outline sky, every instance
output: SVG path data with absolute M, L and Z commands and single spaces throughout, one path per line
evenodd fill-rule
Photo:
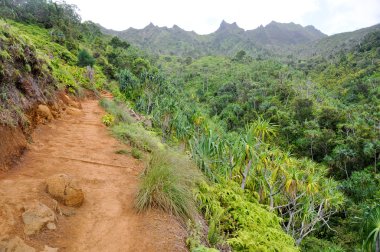
M 273 20 L 279 22 L 292 22 L 304 25 L 313 25 L 318 29 L 329 35 L 347 31 L 351 31 L 370 26 L 380 23 L 380 0 L 190 0 L 109 0 L 105 1 L 83 0 L 66 0 L 67 3 L 76 5 L 83 20 L 90 20 L 110 29 L 119 30 L 124 30 L 130 27 L 141 29 L 151 22 L 156 25 L 171 27 L 175 24 L 184 29 L 189 31 L 193 30 L 199 34 L 208 34 L 217 30 L 222 20 L 229 23 L 236 22 L 238 26 L 246 30 L 254 29 L 261 25 L 266 25 Z

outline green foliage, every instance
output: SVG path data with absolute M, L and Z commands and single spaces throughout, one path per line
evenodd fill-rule
M 168 212 L 181 217 L 185 220 L 188 218 L 193 219 L 195 215 L 196 210 L 192 196 L 192 191 L 196 182 L 200 179 L 200 175 L 190 160 L 185 156 L 176 153 L 170 150 L 155 150 L 148 165 L 141 178 L 140 185 L 135 204 L 137 209 L 141 211 L 153 207 L 158 207 Z
M 128 109 L 126 105 L 122 103 L 118 103 L 112 100 L 106 98 L 102 98 L 99 102 L 99 103 L 106 111 L 114 116 L 116 124 L 121 123 L 126 123 L 130 124 L 134 122 L 136 122 L 135 121 L 128 112 Z
M 110 114 L 107 114 L 103 116 L 102 119 L 102 123 L 104 124 L 108 127 L 113 125 L 115 120 L 114 116 Z
M 371 209 L 365 219 L 365 221 L 363 229 L 363 233 L 365 237 L 363 244 L 363 250 L 366 251 L 378 251 L 380 247 L 380 207 L 378 206 L 377 208 Z
M 294 244 L 294 240 L 283 231 L 280 224 L 281 220 L 273 213 L 271 213 L 253 197 L 247 194 L 234 182 L 224 182 L 212 186 L 202 183 L 196 194 L 200 207 L 210 225 L 219 231 L 221 236 L 225 236 L 228 243 L 235 251 L 298 251 Z
M 143 127 L 137 124 L 131 123 L 133 124 L 120 123 L 112 127 L 112 131 L 115 136 L 125 141 L 135 147 L 141 150 L 151 152 L 157 149 L 162 149 L 163 146 L 153 132 L 146 131 Z
M 95 59 L 91 56 L 87 50 L 83 49 L 79 51 L 78 56 L 78 66 L 82 67 L 89 66 L 93 66 L 95 62 Z
M 131 153 L 132 156 L 137 159 L 141 159 L 142 157 L 142 153 L 139 149 L 135 148 L 132 148 Z
M 346 251 L 342 248 L 327 240 L 323 240 L 313 237 L 306 237 L 301 244 L 301 251 L 310 252 L 344 252 Z

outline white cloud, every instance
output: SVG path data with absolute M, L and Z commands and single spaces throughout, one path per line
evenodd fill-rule
M 190 1 L 168 0 L 136 0 L 132 1 L 112 0 L 104 1 L 82 0 L 67 0 L 68 3 L 76 4 L 80 9 L 80 13 L 84 20 L 91 20 L 109 28 L 120 30 L 126 29 L 129 27 L 144 28 L 150 21 L 159 26 L 166 26 L 170 27 L 175 24 L 187 30 L 194 30 L 198 33 L 203 34 L 215 31 L 223 19 L 229 22 L 237 22 L 239 26 L 245 29 L 253 29 L 262 24 L 265 25 L 273 20 L 280 22 L 295 22 L 304 25 L 312 24 L 329 34 L 351 30 L 375 24 L 380 21 L 380 0 L 286 0 L 236 0 L 232 1 L 226 0 L 194 0 Z

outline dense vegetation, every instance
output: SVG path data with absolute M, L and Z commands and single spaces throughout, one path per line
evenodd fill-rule
M 90 22 L 81 23 L 74 6 L 41 0 L 25 1 L 1 1 L 1 16 L 8 19 L 0 22 L 1 97 L 1 121 L 11 125 L 22 124 L 22 113 L 28 108 L 10 94 L 31 99 L 38 97 L 33 93 L 27 94 L 32 82 L 12 81 L 18 78 L 22 80 L 31 77 L 41 89 L 50 91 L 42 99 L 58 88 L 79 96 L 83 87 L 98 90 L 108 87 L 114 95 L 116 102 L 101 102 L 109 113 L 101 120 L 111 128 L 114 134 L 134 147 L 134 157 L 148 160 L 136 201 L 136 207 L 141 210 L 151 207 L 158 207 L 177 215 L 184 221 L 190 219 L 189 247 L 195 251 L 204 251 L 209 247 L 222 250 L 251 251 L 375 251 L 379 245 L 379 213 L 380 181 L 378 160 L 380 152 L 380 32 L 375 31 L 364 34 L 360 44 L 324 57 L 320 55 L 300 61 L 289 57 L 280 60 L 268 55 L 254 58 L 242 49 L 233 56 L 209 56 L 196 59 L 166 55 L 150 56 L 119 38 L 102 35 L 98 27 Z M 128 115 L 129 106 L 145 115 L 153 127 L 148 131 Z M 206 239 L 201 238 L 202 234 L 196 207 L 208 224 Z M 204 176 L 203 178 L 195 168 L 195 164 Z M 191 161 L 183 152 L 190 154 Z

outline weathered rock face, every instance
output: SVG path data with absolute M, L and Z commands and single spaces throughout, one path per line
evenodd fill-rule
M 73 206 L 77 207 L 81 206 L 84 200 L 84 194 L 77 181 L 65 174 L 57 174 L 50 177 L 46 180 L 46 191 L 54 198 L 62 203 L 67 206 Z
M 53 116 L 49 108 L 45 105 L 40 104 L 39 106 L 38 104 L 37 112 L 40 117 L 49 121 L 53 119 Z
M 30 235 L 38 233 L 43 227 L 49 223 L 54 223 L 55 219 L 55 215 L 53 211 L 48 207 L 41 203 L 37 202 L 25 207 L 25 211 L 22 215 L 22 218 L 25 225 L 24 228 L 24 233 L 28 235 Z
M 0 240 L 0 252 L 36 252 L 36 250 L 26 244 L 25 243 L 22 239 L 17 236 L 11 239 L 7 238 L 2 240 Z

